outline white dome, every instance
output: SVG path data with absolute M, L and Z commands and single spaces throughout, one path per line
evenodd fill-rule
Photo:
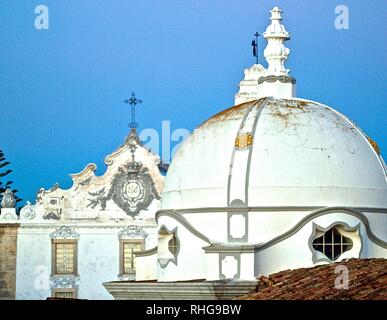
M 177 151 L 170 166 L 165 182 L 162 198 L 162 209 L 179 209 L 217 207 L 225 207 L 230 205 L 263 206 L 335 206 L 358 207 L 387 207 L 387 194 L 386 169 L 383 160 L 362 131 L 347 118 L 331 108 L 316 102 L 300 99 L 284 99 L 264 98 L 235 106 L 215 115 L 199 126 Z

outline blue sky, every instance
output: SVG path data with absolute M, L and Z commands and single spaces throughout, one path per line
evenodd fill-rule
M 93 162 L 98 165 L 97 173 L 102 174 L 105 170 L 103 159 L 123 142 L 128 132 L 129 108 L 121 102 L 133 91 L 145 101 L 138 110 L 139 130 L 153 128 L 161 132 L 161 120 L 170 120 L 172 130 L 179 128 L 193 129 L 211 115 L 232 105 L 237 86 L 243 75 L 243 69 L 254 63 L 250 45 L 254 31 L 263 32 L 268 23 L 269 11 L 275 4 L 284 10 L 284 24 L 293 35 L 287 45 L 291 50 L 291 56 L 286 65 L 297 79 L 298 96 L 327 104 L 348 116 L 378 143 L 385 159 L 387 149 L 385 104 L 386 98 L 386 8 L 384 0 L 364 1 L 298 0 L 274 1 L 184 0 L 117 0 L 113 1 L 91 0 L 30 0 L 16 1 L 1 0 L 0 5 L 0 126 L 1 134 L 0 147 L 12 163 L 13 172 L 10 177 L 24 199 L 33 201 L 37 190 L 41 187 L 48 188 L 58 181 L 63 188 L 72 186 L 68 174 L 81 171 L 87 163 Z M 345 4 L 349 9 L 349 30 L 335 30 L 335 6 Z M 35 6 L 45 4 L 49 10 L 49 30 L 35 30 Z M 265 42 L 260 39 L 260 61 Z

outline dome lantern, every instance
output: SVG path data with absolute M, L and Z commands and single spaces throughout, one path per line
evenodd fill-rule
M 264 55 L 269 66 L 266 68 L 259 64 L 255 64 L 251 67 L 245 70 L 245 76 L 239 85 L 239 91 L 235 96 L 235 105 L 265 97 L 270 97 L 286 99 L 290 99 L 296 96 L 296 80 L 289 74 L 290 70 L 285 68 L 284 62 L 288 59 L 290 52 L 289 48 L 285 47 L 284 42 L 290 39 L 290 34 L 281 22 L 282 20 L 282 10 L 275 6 L 271 11 L 270 23 L 263 34 L 264 37 L 267 41 L 267 45 L 264 51 Z
M 268 63 L 267 73 L 273 75 L 288 75 L 289 70 L 284 68 L 284 63 L 288 58 L 290 51 L 289 49 L 285 47 L 284 42 L 290 39 L 290 33 L 286 31 L 285 27 L 281 24 L 282 18 L 282 11 L 278 7 L 274 7 L 271 11 L 271 23 L 263 34 L 264 38 L 268 41 L 266 49 L 264 51 L 264 55 Z

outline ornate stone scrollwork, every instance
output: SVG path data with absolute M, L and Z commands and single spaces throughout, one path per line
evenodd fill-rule
M 103 211 L 106 207 L 106 202 L 109 200 L 113 200 L 117 206 L 123 210 L 128 216 L 135 217 L 142 210 L 146 210 L 154 199 L 160 199 L 160 196 L 157 191 L 153 180 L 150 175 L 147 167 L 143 166 L 142 163 L 135 161 L 134 154 L 137 147 L 137 144 L 132 141 L 128 141 L 128 145 L 132 153 L 132 160 L 119 168 L 113 178 L 110 188 L 106 192 L 105 188 L 95 192 L 88 192 L 93 197 L 89 199 L 89 203 L 87 206 L 93 209 L 98 205 L 100 205 Z
M 101 190 L 94 192 L 88 192 L 88 194 L 92 196 L 92 198 L 87 200 L 89 200 L 87 207 L 91 207 L 93 209 L 98 205 L 100 205 L 102 210 L 105 210 L 106 208 L 106 203 L 107 199 L 105 195 L 105 188 L 102 188 Z
M 46 192 L 44 188 L 40 188 L 36 195 L 36 204 L 42 204 L 44 200 L 44 197 Z
M 20 212 L 20 218 L 24 220 L 31 220 L 35 219 L 36 215 L 36 213 L 31 204 L 29 201 L 27 201 L 26 206 L 23 207 Z
M 52 192 L 60 188 L 60 187 L 59 183 L 55 183 L 48 191 L 48 192 Z
M 296 83 L 296 79 L 290 76 L 286 75 L 274 76 L 276 75 L 271 75 L 264 77 L 260 77 L 258 80 L 258 84 L 261 84 L 265 82 L 273 83 L 277 81 L 279 81 L 283 83 L 290 83 L 294 84 Z
M 62 201 L 64 197 L 46 195 L 42 202 L 38 202 L 44 204 L 45 212 L 43 216 L 43 219 L 50 220 L 60 220 L 62 213 Z
M 14 208 L 4 208 L 1 210 L 0 219 L 1 220 L 8 220 L 6 221 L 17 220 L 18 218 L 18 217 Z
M 79 182 L 79 185 L 84 186 L 88 185 L 92 179 L 92 177 L 89 177 Z
M 73 228 L 66 226 L 61 226 L 51 233 L 49 235 L 51 239 L 79 239 L 80 236 L 78 232 L 76 232 Z
M 61 216 L 62 209 L 57 209 L 59 210 L 52 211 L 48 213 L 43 216 L 43 219 L 52 220 L 60 220 L 60 216 Z
M 50 288 L 53 289 L 57 289 L 78 288 L 80 279 L 79 277 L 69 276 L 51 276 L 50 279 Z
M 119 231 L 118 236 L 119 239 L 126 238 L 143 238 L 145 239 L 148 235 L 147 233 L 142 227 L 138 226 L 131 225 L 131 226 L 126 227 Z

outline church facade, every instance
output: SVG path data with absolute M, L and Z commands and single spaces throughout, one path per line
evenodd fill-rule
M 160 159 L 141 145 L 134 128 L 122 146 L 105 158 L 106 172 L 101 176 L 95 176 L 96 165 L 90 164 L 80 173 L 71 175 L 73 182 L 71 189 L 63 190 L 57 185 L 48 190 L 41 189 L 37 196 L 36 204 L 27 204 L 17 217 L 13 208 L 2 208 L 0 218 L 0 227 L 13 225 L 15 255 L 15 259 L 8 263 L 12 269 L 12 261 L 15 265 L 13 292 L 8 295 L 17 299 L 46 299 L 47 297 L 93 299 L 112 299 L 111 295 L 103 288 L 102 283 L 111 279 L 122 280 L 134 279 L 136 266 L 135 253 L 153 248 L 157 243 L 158 238 L 154 212 L 160 209 L 160 197 L 164 178 L 159 169 Z
M 0 218 L 0 225 L 9 226 L 9 241 L 15 243 L 15 260 L 15 299 L 43 299 L 49 296 L 90 299 L 229 299 L 253 290 L 258 276 L 285 270 L 335 262 L 349 258 L 387 258 L 387 169 L 376 143 L 354 123 L 336 110 L 321 103 L 296 97 L 296 81 L 284 65 L 291 51 L 284 44 L 291 36 L 282 23 L 282 11 L 275 7 L 271 12 L 270 23 L 263 35 L 268 42 L 264 53 L 268 67 L 256 64 L 245 70 L 245 77 L 240 83 L 234 106 L 213 116 L 193 131 L 176 152 L 165 178 L 160 172 L 160 159 L 142 146 L 134 129 L 129 135 L 124 144 L 105 159 L 107 170 L 103 176 L 94 176 L 95 165 L 91 164 L 78 174 L 71 175 L 74 183 L 68 191 L 55 186 L 39 192 L 36 204 L 24 206 L 18 218 L 12 208 L 2 208 Z

